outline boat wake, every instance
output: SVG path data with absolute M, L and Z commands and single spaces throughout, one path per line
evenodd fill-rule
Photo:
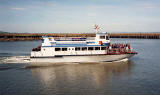
M 9 57 L 0 57 L 0 63 L 29 63 L 30 61 L 30 56 L 13 56 Z

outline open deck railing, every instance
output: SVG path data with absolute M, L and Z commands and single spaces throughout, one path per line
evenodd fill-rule
M 55 38 L 55 41 L 86 41 L 86 38 L 69 38 L 65 37 L 67 38 L 57 37 L 59 38 Z

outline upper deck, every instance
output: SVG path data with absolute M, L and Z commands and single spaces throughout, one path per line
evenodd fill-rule
M 105 33 L 101 32 L 103 33 L 98 33 L 97 32 L 96 37 L 85 38 L 83 37 L 50 37 L 44 36 L 42 40 L 42 47 L 69 47 L 84 46 L 107 46 L 110 42 L 108 35 L 105 31 Z

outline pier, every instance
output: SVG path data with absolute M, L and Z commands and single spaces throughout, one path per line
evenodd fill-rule
M 38 40 L 42 39 L 42 36 L 47 36 L 62 37 L 93 37 L 96 35 L 93 33 L 82 33 L 84 34 L 80 33 L 65 33 L 67 34 L 63 33 L 1 33 L 0 36 L 0 41 L 25 41 Z M 109 33 L 110 38 L 129 38 L 144 39 L 160 39 L 160 33 Z

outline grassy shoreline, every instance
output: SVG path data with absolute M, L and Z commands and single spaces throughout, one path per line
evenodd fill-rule
M 38 40 L 42 39 L 42 36 L 47 36 L 62 37 L 93 37 L 96 35 L 93 33 L 84 33 L 86 34 L 78 33 L 1 33 L 0 36 L 0 41 L 27 41 Z M 160 33 L 109 33 L 110 38 L 130 38 L 145 39 L 160 39 Z

